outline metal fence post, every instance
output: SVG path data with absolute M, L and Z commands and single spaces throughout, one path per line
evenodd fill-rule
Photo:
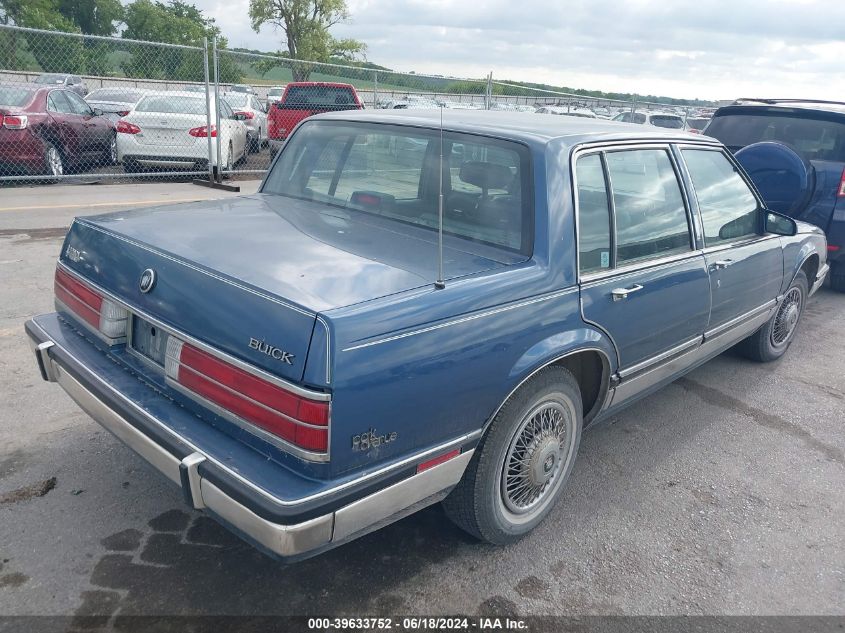
M 374 69 L 373 74 L 373 107 L 377 108 L 379 103 L 378 82 L 378 73 Z
M 203 43 L 203 51 L 204 73 L 205 86 L 207 133 L 208 161 L 208 179 L 210 184 L 214 180 L 213 163 L 213 148 L 211 132 L 211 111 L 210 106 L 211 100 L 210 89 L 211 91 L 209 72 L 208 49 L 208 39 L 206 36 Z
M 219 86 L 219 64 L 217 44 L 217 37 L 213 37 L 213 64 L 214 68 L 215 120 L 216 147 L 217 183 L 222 182 L 221 141 L 220 114 L 219 99 L 220 101 Z

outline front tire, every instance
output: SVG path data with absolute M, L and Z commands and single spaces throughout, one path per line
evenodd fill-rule
M 748 358 L 760 362 L 769 362 L 782 358 L 794 338 L 808 295 L 808 280 L 803 270 L 799 272 L 785 293 L 774 314 L 759 330 L 742 342 L 741 349 Z
M 564 367 L 551 367 L 543 370 L 518 389 L 499 411 L 475 453 L 461 481 L 442 503 L 448 517 L 460 527 L 477 538 L 493 544 L 505 544 L 518 540 L 539 524 L 552 509 L 572 470 L 580 441 L 582 426 L 582 404 L 580 390 L 574 376 Z

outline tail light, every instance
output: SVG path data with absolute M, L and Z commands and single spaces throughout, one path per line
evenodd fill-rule
M 693 134 L 701 134 L 703 133 L 699 130 L 694 128 L 691 128 L 687 130 L 687 132 Z
M 117 133 L 132 134 L 137 134 L 141 132 L 141 130 L 138 126 L 128 122 L 121 119 L 117 123 L 115 128 Z
M 827 251 L 832 253 L 833 252 L 838 252 L 841 248 L 837 245 L 828 244 L 827 247 Z
M 209 136 L 208 129 L 210 129 L 206 126 L 200 126 L 189 130 L 189 135 L 199 138 L 205 138 Z M 217 133 L 216 126 L 212 125 L 210 128 L 211 131 L 210 136 L 213 137 L 217 137 Z
M 54 286 L 55 298 L 71 312 L 103 335 L 109 342 L 126 336 L 128 312 L 104 296 L 58 267 L 55 273 Z
M 245 119 L 249 120 L 253 119 L 255 115 L 253 112 L 249 111 L 239 111 L 234 113 L 237 116 L 241 116 Z
M 845 170 L 843 170 L 839 186 L 838 191 L 837 197 L 841 197 L 839 198 L 845 197 Z
M 26 129 L 28 122 L 28 117 L 25 115 L 0 115 L 0 126 L 4 127 L 11 130 L 17 130 Z
M 172 336 L 168 340 L 165 361 L 165 371 L 168 378 L 187 390 L 255 426 L 296 446 L 311 451 L 327 452 L 328 446 L 329 402 L 305 398 L 207 353 Z

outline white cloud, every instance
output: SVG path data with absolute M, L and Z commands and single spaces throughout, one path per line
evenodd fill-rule
M 400 70 L 480 78 L 492 70 L 495 79 L 542 82 L 579 88 L 692 98 L 725 99 L 741 96 L 792 96 L 845 100 L 845 90 L 838 79 L 845 50 L 841 25 L 845 23 L 845 4 L 821 0 L 711 0 L 685 1 L 655 0 L 570 0 L 565 2 L 545 0 L 478 0 L 347 0 L 352 17 L 350 23 L 334 27 L 334 36 L 358 38 L 368 44 L 368 60 Z M 197 6 L 216 19 L 232 46 L 272 51 L 282 48 L 282 35 L 266 25 L 258 35 L 249 27 L 248 0 L 196 0 Z

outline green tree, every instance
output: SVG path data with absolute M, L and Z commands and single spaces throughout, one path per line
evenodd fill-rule
M 349 15 L 345 0 L 250 0 L 249 13 L 253 29 L 258 32 L 263 24 L 270 23 L 280 28 L 284 34 L 288 56 L 293 60 L 327 62 L 334 58 L 352 60 L 363 56 L 366 50 L 366 44 L 353 39 L 336 39 L 328 32 L 331 27 L 348 19 Z M 292 63 L 291 67 L 294 80 L 303 81 L 307 79 L 313 69 L 313 65 L 305 63 Z
M 204 37 L 217 37 L 218 49 L 226 49 L 227 42 L 212 18 L 206 18 L 198 8 L 191 4 L 177 0 L 166 2 L 147 0 L 136 0 L 125 7 L 125 29 L 122 34 L 124 38 L 196 47 L 202 46 Z M 122 65 L 127 76 L 188 81 L 203 81 L 203 52 L 145 44 L 127 43 L 127 48 L 131 53 L 131 58 Z M 243 73 L 229 56 L 223 53 L 220 58 L 220 81 L 228 83 L 239 81 Z

